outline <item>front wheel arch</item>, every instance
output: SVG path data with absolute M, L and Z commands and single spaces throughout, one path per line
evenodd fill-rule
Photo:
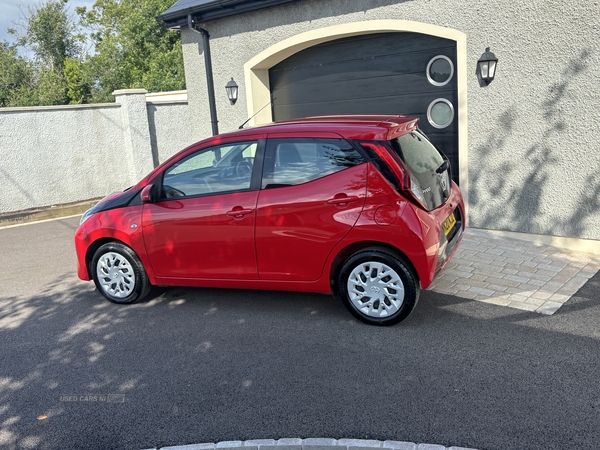
M 92 273 L 94 283 L 97 289 L 105 298 L 114 303 L 123 304 L 131 304 L 143 299 L 150 291 L 151 285 L 143 264 L 134 250 L 126 244 L 113 240 L 100 246 L 95 252 L 92 258 L 89 269 Z
M 91 243 L 86 252 L 86 267 L 89 279 L 92 280 L 93 278 L 93 272 L 91 267 L 93 258 L 97 250 L 104 245 L 112 242 L 121 244 L 130 247 L 126 243 L 114 238 L 101 238 Z

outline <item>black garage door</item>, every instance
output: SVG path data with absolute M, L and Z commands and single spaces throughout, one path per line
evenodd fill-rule
M 274 121 L 280 121 L 292 118 L 328 114 L 404 114 L 418 117 L 421 129 L 441 148 L 451 161 L 455 180 L 458 180 L 458 138 L 456 64 L 456 43 L 452 40 L 416 33 L 380 33 L 335 40 L 309 48 L 299 52 L 271 68 L 269 73 Z

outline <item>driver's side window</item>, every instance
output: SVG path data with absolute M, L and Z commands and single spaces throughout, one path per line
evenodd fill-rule
M 249 189 L 254 162 L 254 157 L 258 144 L 255 140 L 237 143 L 231 143 L 200 150 L 177 162 L 165 171 L 163 179 L 162 198 L 166 199 L 204 195 Z

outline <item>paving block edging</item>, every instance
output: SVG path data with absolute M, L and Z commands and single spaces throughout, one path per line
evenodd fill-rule
M 371 450 L 376 449 L 399 450 L 476 450 L 471 448 L 458 447 L 454 446 L 450 447 L 435 444 L 419 443 L 385 440 L 387 441 L 359 439 L 347 439 L 313 438 L 302 439 L 298 438 L 283 438 L 278 440 L 270 439 L 259 439 L 243 441 L 224 441 L 216 443 L 207 443 L 172 446 L 148 449 L 146 450 Z

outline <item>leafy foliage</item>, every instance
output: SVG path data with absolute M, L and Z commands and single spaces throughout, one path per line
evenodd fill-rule
M 34 79 L 32 65 L 23 58 L 19 56 L 15 46 L 11 46 L 4 42 L 0 42 L 0 106 L 4 107 L 15 106 L 31 106 L 36 104 L 32 90 L 34 83 Z
M 67 88 L 67 96 L 71 104 L 85 103 L 83 102 L 91 97 L 91 85 L 85 72 L 86 68 L 84 64 L 79 60 L 67 57 L 64 61 L 64 69 L 63 73 Z
M 176 0 L 98 0 L 89 11 L 84 7 L 77 8 L 78 23 L 68 12 L 68 0 L 44 0 L 35 6 L 22 11 L 22 17 L 16 28 L 7 30 L 16 38 L 16 44 L 0 43 L 0 106 L 24 106 L 115 101 L 112 95 L 113 90 L 129 88 L 144 88 L 150 92 L 185 89 L 182 51 L 179 33 L 165 29 L 154 18 L 171 6 Z
M 116 89 L 131 88 L 144 88 L 149 91 L 163 91 L 185 89 L 182 51 L 179 33 L 166 29 L 156 21 L 155 17 L 163 12 L 173 4 L 175 0 L 97 0 L 92 9 L 88 11 L 84 8 L 77 9 L 83 25 L 92 30 L 92 38 L 95 44 L 95 54 L 88 60 L 93 80 L 94 89 L 92 94 L 95 101 L 112 101 L 111 93 Z
M 52 0 L 27 9 L 29 10 L 22 19 L 21 33 L 14 29 L 9 30 L 13 35 L 17 35 L 17 45 L 31 49 L 36 59 L 49 69 L 58 72 L 64 68 L 64 61 L 66 57 L 77 57 L 81 51 L 81 44 L 84 39 L 82 35 L 77 33 L 79 27 L 69 16 L 66 8 L 69 0 Z

